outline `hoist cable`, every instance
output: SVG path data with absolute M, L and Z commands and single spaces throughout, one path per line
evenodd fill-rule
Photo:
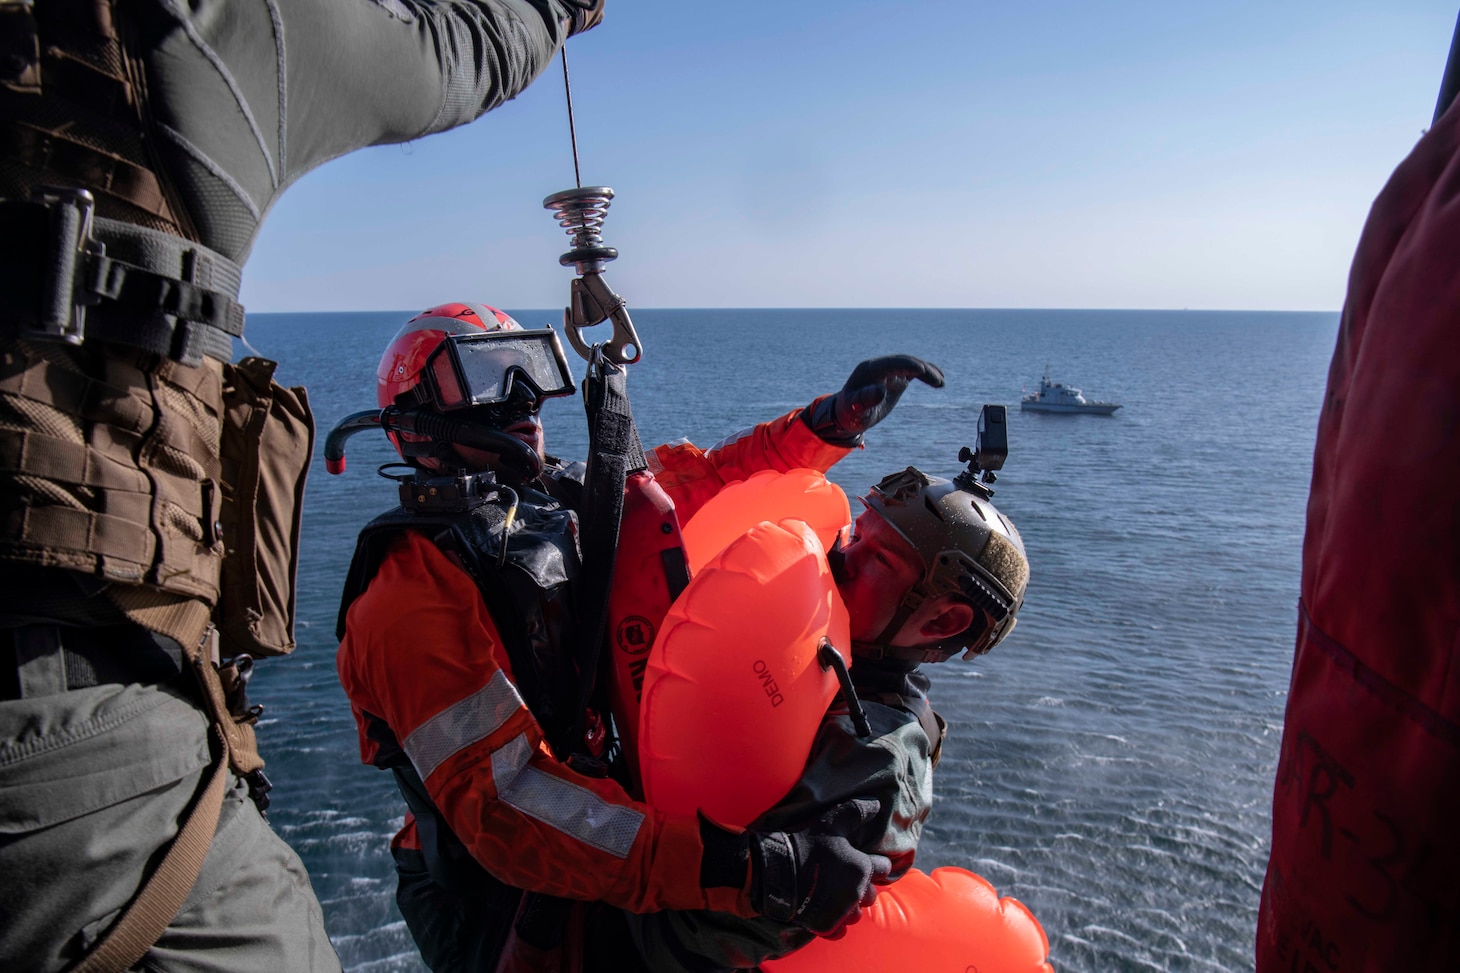
M 581 189 L 582 185 L 579 163 L 579 159 L 577 143 L 567 57 L 566 43 L 561 50 L 561 55 L 571 142 L 576 186 Z

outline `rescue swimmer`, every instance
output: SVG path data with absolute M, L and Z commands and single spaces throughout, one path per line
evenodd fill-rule
M 378 410 L 348 418 L 331 434 L 325 450 L 334 470 L 343 469 L 344 438 L 372 425 L 385 429 L 411 470 L 400 475 L 401 504 L 363 529 L 341 601 L 338 669 L 358 723 L 363 761 L 394 772 L 411 814 L 391 845 L 399 872 L 398 903 L 429 967 L 436 971 L 492 968 L 563 944 L 563 923 L 540 920 L 556 898 L 605 903 L 623 910 L 706 909 L 745 917 L 764 915 L 819 935 L 833 933 L 870 901 L 892 866 L 886 857 L 862 853 L 847 840 L 880 812 L 876 800 L 847 801 L 809 827 L 743 832 L 667 815 L 633 799 L 616 772 L 603 694 L 587 715 L 575 712 L 581 678 L 571 653 L 581 584 L 575 511 L 584 470 L 546 455 L 538 416 L 545 399 L 573 394 L 573 382 L 555 331 L 526 331 L 501 310 L 453 303 L 430 309 L 407 322 L 385 351 L 377 375 Z M 645 570 L 615 574 L 609 631 L 627 618 L 659 619 L 687 580 L 683 557 L 673 557 L 680 522 L 727 483 L 760 469 L 830 468 L 893 408 L 911 380 L 942 386 L 937 367 L 910 356 L 888 356 L 859 364 L 842 390 L 704 451 L 684 442 L 650 451 L 647 470 L 629 477 L 620 544 L 651 539 Z
M 1022 541 L 1012 522 L 992 504 L 990 482 L 1008 452 L 1002 407 L 986 407 L 979 446 L 960 455 L 969 467 L 949 481 L 911 467 L 884 477 L 865 494 L 848 543 L 835 546 L 826 555 L 850 615 L 853 658 L 849 677 L 855 693 L 832 706 L 816 735 L 801 779 L 781 801 L 749 824 L 752 830 L 801 828 L 849 801 L 875 799 L 880 809 L 851 840 L 859 849 L 891 860 L 891 880 L 909 871 L 932 803 L 932 772 L 940 757 L 947 726 L 928 701 L 929 679 L 920 664 L 975 658 L 990 651 L 1012 632 L 1028 586 L 1029 568 Z M 813 938 L 806 930 L 765 917 L 747 918 L 704 910 L 670 911 L 624 917 L 644 966 L 653 973 L 705 973 L 753 968 L 804 947 Z M 828 963 L 839 954 L 825 949 Z

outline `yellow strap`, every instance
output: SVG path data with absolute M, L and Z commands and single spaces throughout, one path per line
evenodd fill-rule
M 213 728 L 221 749 L 206 788 L 195 804 L 160 865 L 115 923 L 98 942 L 68 973 L 121 973 L 132 968 L 157 941 L 180 910 L 197 881 L 217 827 L 228 777 L 228 745 L 217 725 Z

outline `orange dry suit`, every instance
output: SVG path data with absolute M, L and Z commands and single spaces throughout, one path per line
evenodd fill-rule
M 430 517 L 398 508 L 372 522 L 361 534 L 341 607 L 338 669 L 359 726 L 362 761 L 395 772 L 414 815 L 394 841 L 397 847 L 420 847 L 437 886 L 471 890 L 473 903 L 491 899 L 468 924 L 505 938 L 519 889 L 610 904 L 633 911 L 706 908 L 750 916 L 747 889 L 703 889 L 698 879 L 702 848 L 697 820 L 667 816 L 634 799 L 619 780 L 580 772 L 557 758 L 547 741 L 573 722 L 578 680 L 570 653 L 577 622 L 571 602 L 579 569 L 573 474 L 556 466 L 532 488 L 524 488 L 506 553 L 501 552 L 503 509 L 490 503 L 467 514 Z M 706 453 L 687 443 L 657 447 L 649 456 L 650 471 L 629 478 L 629 492 L 661 493 L 655 503 L 626 502 L 621 546 L 646 533 L 677 539 L 678 523 L 726 484 L 761 469 L 828 468 L 850 450 L 826 444 L 811 432 L 798 411 L 740 434 Z M 671 558 L 659 558 L 659 576 L 646 580 L 641 572 L 617 571 L 608 632 L 619 630 L 633 617 L 646 622 L 652 637 L 677 590 Z

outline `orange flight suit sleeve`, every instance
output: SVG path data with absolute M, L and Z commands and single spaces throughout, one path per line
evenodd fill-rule
M 736 433 L 705 452 L 687 441 L 658 446 L 647 453 L 649 469 L 674 502 L 681 523 L 687 522 L 700 507 L 729 483 L 745 479 L 755 472 L 768 469 L 784 472 L 794 469 L 813 469 L 824 472 L 852 451 L 851 447 L 832 446 L 820 439 L 800 417 L 803 410 L 798 409 L 779 418 Z
M 391 728 L 447 822 L 484 868 L 508 885 L 562 897 L 603 901 L 631 911 L 707 908 L 752 916 L 747 889 L 704 889 L 698 884 L 702 848 L 697 820 L 668 816 L 632 799 L 615 781 L 581 776 L 557 761 L 516 688 L 501 637 L 472 579 L 426 537 L 408 531 L 396 539 L 366 591 L 350 607 L 337 660 L 341 681 L 358 718 L 377 717 Z

